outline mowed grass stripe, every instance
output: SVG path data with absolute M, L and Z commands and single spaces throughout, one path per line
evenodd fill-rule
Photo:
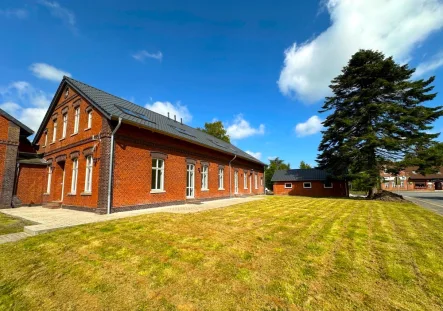
M 345 199 L 323 199 L 292 197 L 269 197 L 263 200 L 194 214 L 157 214 L 141 216 L 104 223 L 87 225 L 54 232 L 12 244 L 0 246 L 0 309 L 27 310 L 41 309 L 48 310 L 442 310 L 443 254 L 441 238 L 443 231 L 443 218 L 412 204 L 404 204 Z

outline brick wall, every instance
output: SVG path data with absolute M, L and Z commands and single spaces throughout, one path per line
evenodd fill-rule
M 17 184 L 16 194 L 19 199 L 23 205 L 31 205 L 42 204 L 43 200 L 43 196 L 45 181 L 45 176 L 47 168 L 45 166 L 37 165 L 24 164 L 20 164 L 19 169 Z
M 12 199 L 15 179 L 16 164 L 19 140 L 20 132 L 20 127 L 13 123 L 7 120 L 2 116 L 0 116 L 1 121 L 0 128 L 0 145 L 3 146 L 0 150 L 1 154 L 2 152 L 0 166 L 1 166 L 0 173 L 1 184 L 0 193 L 0 208 L 7 208 L 11 206 Z
M 195 199 L 207 199 L 229 197 L 229 161 L 234 157 L 207 148 L 198 146 L 173 138 L 146 130 L 136 128 L 129 125 L 122 125 L 116 136 L 113 188 L 113 207 L 121 207 L 156 204 L 167 202 L 182 202 L 186 200 L 186 180 L 187 158 L 195 162 Z M 237 195 L 262 194 L 264 190 L 262 182 L 263 174 L 263 166 L 239 158 L 232 162 L 232 176 L 231 187 L 232 195 L 234 195 L 234 170 L 238 169 L 239 186 Z M 151 152 L 160 152 L 165 154 L 164 188 L 165 192 L 159 193 L 151 193 L 152 160 Z M 201 188 L 201 176 L 202 162 L 209 162 L 209 172 L 208 176 L 209 190 L 204 192 Z M 243 179 L 244 169 L 254 173 L 258 171 L 258 190 L 254 186 L 254 177 L 248 179 L 248 189 L 244 189 Z M 218 190 L 218 169 L 221 164 L 224 168 L 224 190 Z M 252 191 L 250 184 L 252 180 Z
M 324 188 L 324 183 L 321 181 L 311 181 L 311 188 L 303 188 L 303 182 L 274 182 L 273 189 L 274 194 L 279 195 L 292 195 L 303 196 L 326 197 L 345 197 L 346 193 L 345 182 L 340 181 L 336 181 L 332 182 L 333 188 Z M 292 188 L 289 189 L 285 188 L 285 184 L 292 184 Z

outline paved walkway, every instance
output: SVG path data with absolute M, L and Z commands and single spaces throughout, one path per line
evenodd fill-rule
M 41 207 L 24 207 L 0 210 L 0 212 L 16 217 L 32 221 L 39 224 L 24 227 L 24 233 L 19 233 L 19 236 L 12 236 L 18 234 L 4 235 L 0 235 L 0 244 L 13 241 L 33 235 L 36 235 L 55 230 L 68 227 L 91 223 L 101 222 L 140 215 L 164 212 L 169 213 L 193 213 L 218 208 L 230 206 L 236 204 L 249 202 L 262 199 L 266 196 L 254 196 L 241 198 L 224 199 L 204 202 L 200 204 L 189 204 L 166 206 L 162 207 L 116 213 L 108 215 L 100 215 L 89 212 L 77 211 L 66 209 L 49 209 Z

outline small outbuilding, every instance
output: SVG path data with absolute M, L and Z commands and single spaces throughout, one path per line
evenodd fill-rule
M 291 169 L 289 170 L 277 170 L 272 177 L 274 195 L 281 195 L 312 196 L 315 197 L 347 197 L 348 195 L 347 182 L 333 179 L 325 171 L 317 169 Z

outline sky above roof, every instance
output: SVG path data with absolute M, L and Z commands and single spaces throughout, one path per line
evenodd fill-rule
M 340 71 L 352 54 L 361 48 L 377 49 L 401 62 L 417 68 L 415 79 L 436 75 L 435 90 L 441 93 L 443 88 L 443 0 L 375 0 L 359 1 L 343 0 L 309 1 L 143 1 L 112 2 L 108 1 L 35 1 L 3 0 L 0 5 L 0 37 L 2 44 L 0 55 L 0 107 L 36 131 L 64 74 L 160 113 L 175 115 L 192 127 L 202 127 L 205 121 L 222 120 L 234 144 L 265 162 L 277 156 L 291 163 L 291 167 L 296 168 L 301 160 L 314 164 L 321 135 L 321 122 L 327 115 L 317 113 L 329 91 L 328 84 Z M 435 122 L 435 132 L 443 131 L 443 120 Z M 442 104 L 443 98 L 440 94 L 430 105 Z

